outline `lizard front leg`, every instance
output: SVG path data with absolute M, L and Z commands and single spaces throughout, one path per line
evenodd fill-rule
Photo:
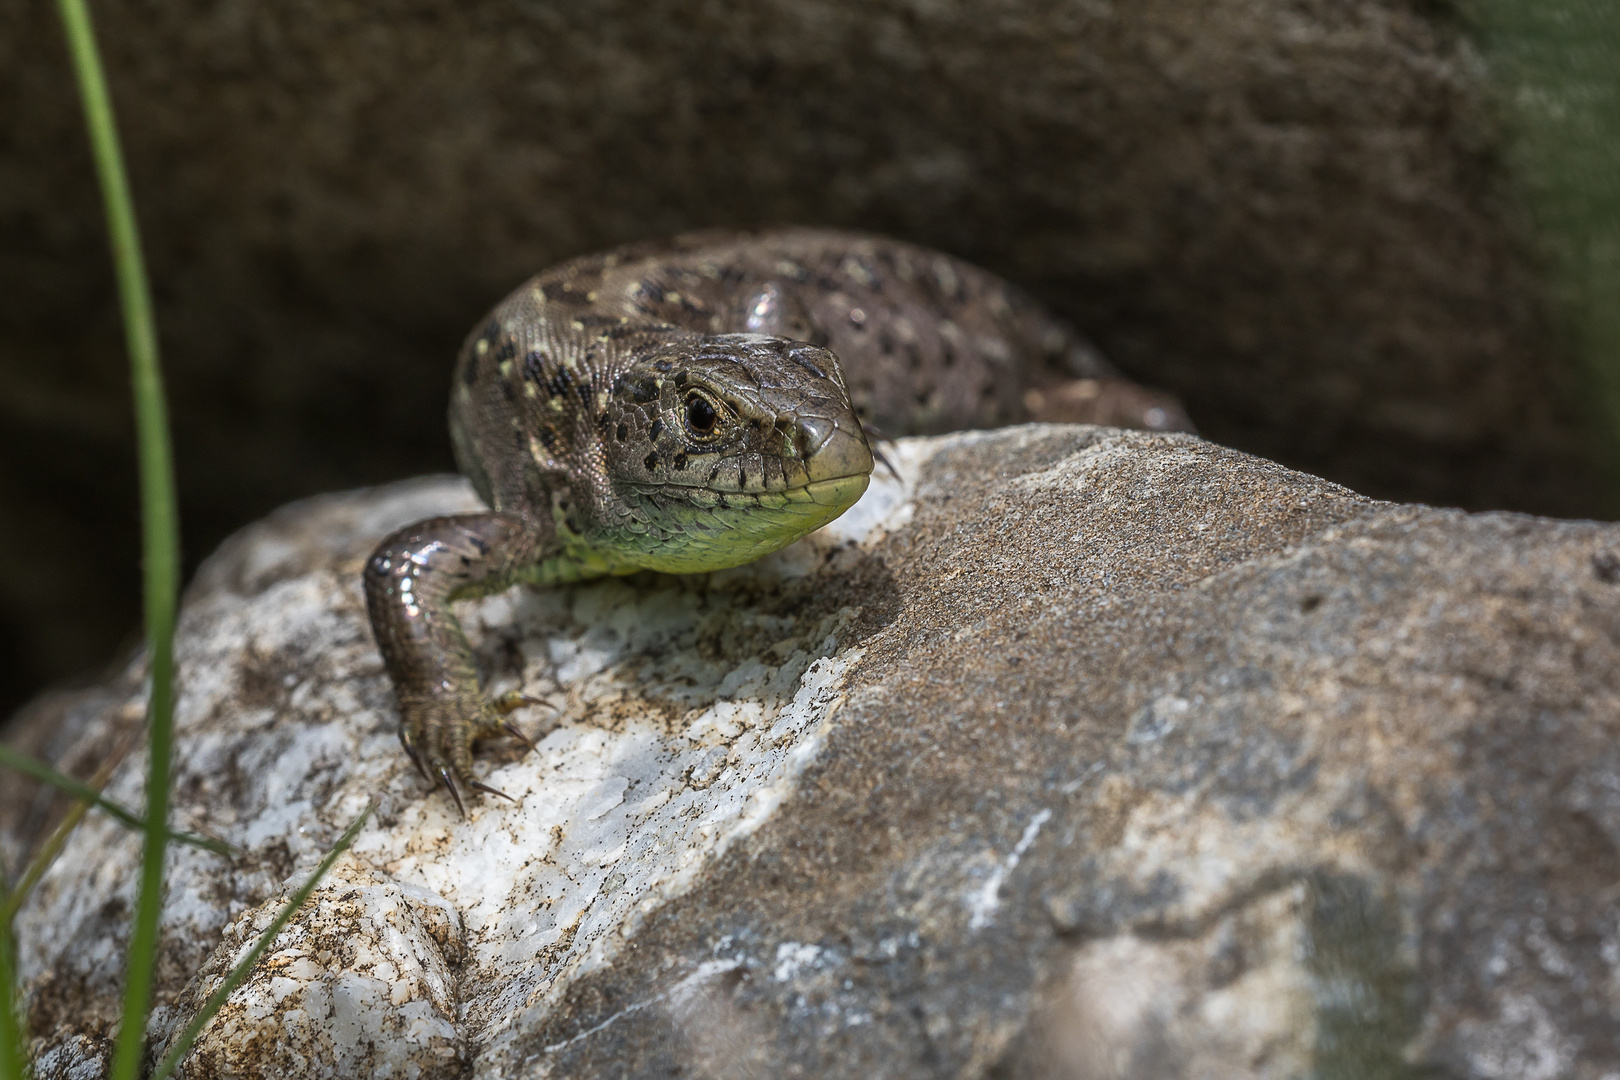
M 471 745 L 474 740 L 509 733 L 528 741 L 482 693 L 470 645 L 451 607 L 452 601 L 496 592 L 515 582 L 517 572 L 537 561 L 545 545 L 543 531 L 515 514 L 488 512 L 427 519 L 400 529 L 383 540 L 368 561 L 364 575 L 367 605 L 374 636 L 395 689 L 401 714 L 400 739 L 423 776 L 443 783 L 464 815 L 465 811 L 457 783 L 502 795 L 473 778 Z

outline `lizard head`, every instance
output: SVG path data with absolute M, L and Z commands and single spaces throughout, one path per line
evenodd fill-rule
M 675 573 L 710 570 L 743 564 L 801 537 L 843 513 L 865 492 L 873 467 L 873 454 L 850 401 L 837 360 L 829 351 L 804 343 L 749 333 L 690 338 L 642 356 L 615 379 L 601 425 L 601 442 L 612 490 L 612 505 L 599 508 L 595 546 L 609 545 L 616 556 L 646 568 Z

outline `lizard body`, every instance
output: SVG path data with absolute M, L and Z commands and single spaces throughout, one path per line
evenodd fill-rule
M 1085 419 L 1163 429 L 1188 426 L 1177 404 L 1122 380 L 1092 347 L 1006 282 L 949 256 L 895 240 L 802 228 L 754 234 L 696 234 L 580 258 L 545 271 L 510 294 L 467 339 L 456 364 L 449 420 L 457 462 L 490 509 L 411 524 L 385 538 L 368 561 L 364 581 L 371 624 L 401 707 L 401 739 L 415 764 L 462 804 L 458 784 L 491 791 L 472 776 L 471 744 L 478 739 L 519 731 L 503 718 L 517 700 L 487 701 L 451 602 L 525 583 L 547 585 L 642 569 L 695 573 L 738 565 L 776 549 L 837 517 L 863 494 L 874 464 L 866 425 L 897 435 L 989 427 L 1029 419 Z

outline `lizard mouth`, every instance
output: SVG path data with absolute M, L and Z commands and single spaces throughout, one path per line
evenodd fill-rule
M 828 477 L 784 490 L 725 495 L 700 488 L 684 488 L 682 506 L 665 503 L 640 532 L 615 538 L 617 568 L 607 572 L 628 572 L 635 569 L 649 569 L 672 573 L 706 572 L 744 564 L 780 548 L 832 521 L 854 505 L 869 486 L 870 472 L 858 472 L 851 475 Z
M 630 521 L 601 543 L 620 573 L 639 568 L 676 573 L 704 572 L 740 565 L 772 552 L 827 524 L 853 506 L 866 491 L 875 462 L 864 432 L 849 419 L 801 415 L 783 432 L 787 435 L 780 456 L 755 454 L 751 462 L 740 458 L 681 461 L 660 484 L 632 483 L 621 489 L 635 501 Z
M 837 508 L 837 513 L 841 513 L 856 503 L 869 485 L 871 469 L 866 471 L 815 481 L 801 489 L 817 505 Z

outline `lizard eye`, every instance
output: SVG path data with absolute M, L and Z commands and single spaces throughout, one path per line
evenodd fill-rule
M 701 392 L 693 391 L 686 396 L 686 423 L 691 432 L 698 437 L 707 438 L 714 434 L 718 418 L 718 412 L 712 400 Z

